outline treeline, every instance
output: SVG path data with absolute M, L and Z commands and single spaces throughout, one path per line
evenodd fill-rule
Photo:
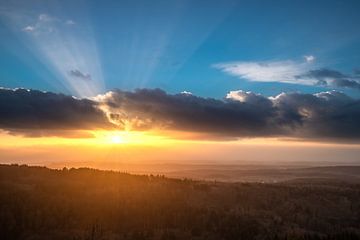
M 346 183 L 306 182 L 299 181 L 292 183 L 264 184 L 256 183 L 226 183 L 171 179 L 160 176 L 139 176 L 122 173 L 89 169 L 73 169 L 53 170 L 41 167 L 33 167 L 14 165 L 0 165 L 0 240 L 25 239 L 31 240 L 50 239 L 96 240 L 117 239 L 141 240 L 145 239 L 164 240 L 206 239 L 211 240 L 260 239 L 268 240 L 283 239 L 325 240 L 338 239 L 360 239 L 360 185 Z

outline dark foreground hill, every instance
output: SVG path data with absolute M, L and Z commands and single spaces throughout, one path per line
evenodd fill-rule
M 360 239 L 360 185 L 337 181 L 297 181 L 272 184 L 250 183 L 225 183 L 170 179 L 160 176 L 139 176 L 122 173 L 89 169 L 75 169 L 51 170 L 46 168 L 11 165 L 0 165 L 0 240 L 13 239 L 75 239 L 132 239 L 136 240 L 149 239 L 169 240 L 202 239 L 214 240 L 263 239 Z

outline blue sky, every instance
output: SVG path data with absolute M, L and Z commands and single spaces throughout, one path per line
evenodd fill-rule
M 144 1 L 50 1 L 28 0 L 26 1 L 4 1 L 0 3 L 0 86 L 9 88 L 22 87 L 67 93 L 79 96 L 89 96 L 102 93 L 115 88 L 130 90 L 137 88 L 161 88 L 172 93 L 188 91 L 200 96 L 222 98 L 230 91 L 239 90 L 251 91 L 267 95 L 275 95 L 281 92 L 292 92 L 296 91 L 313 93 L 333 89 L 340 90 L 356 98 L 360 97 L 359 79 L 360 59 L 360 1 L 251 1 L 226 0 L 222 1 Z

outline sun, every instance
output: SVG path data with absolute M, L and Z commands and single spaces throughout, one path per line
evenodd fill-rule
M 100 130 L 96 131 L 91 131 L 94 137 L 91 142 L 92 143 L 98 145 L 108 144 L 113 145 L 152 145 L 167 144 L 172 142 L 171 140 L 157 132 L 152 132 L 130 131 L 107 131 Z
M 124 143 L 124 142 L 123 138 L 119 135 L 113 135 L 115 136 L 111 136 L 111 142 L 114 144 L 119 144 Z

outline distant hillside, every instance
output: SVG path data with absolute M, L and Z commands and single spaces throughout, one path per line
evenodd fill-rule
M 90 169 L 74 169 L 52 170 L 42 167 L 33 167 L 13 165 L 0 165 L 0 240 L 17 239 L 39 240 L 52 239 L 87 239 L 92 240 L 129 239 L 180 240 L 191 239 L 195 240 L 278 239 L 360 239 L 360 184 L 341 181 L 332 178 L 331 182 L 323 178 L 319 180 L 309 178 L 287 182 L 267 184 L 255 183 L 231 183 L 195 181 L 184 179 L 172 179 L 161 176 L 134 175 L 123 173 Z M 357 170 L 344 168 L 347 174 L 352 170 L 356 178 Z M 325 168 L 320 171 L 333 172 L 333 168 Z M 318 169 L 309 169 L 310 173 L 315 170 L 314 177 Z
M 183 177 L 207 180 L 214 180 L 236 182 L 265 182 L 269 183 L 285 181 L 297 181 L 309 179 L 315 180 L 342 181 L 352 183 L 360 183 L 360 166 L 336 166 L 314 167 L 304 167 L 282 166 L 267 166 L 259 165 L 247 166 L 237 165 L 221 166 L 221 168 L 215 165 L 207 165 L 175 171 L 164 172 L 167 176 L 176 177 Z

